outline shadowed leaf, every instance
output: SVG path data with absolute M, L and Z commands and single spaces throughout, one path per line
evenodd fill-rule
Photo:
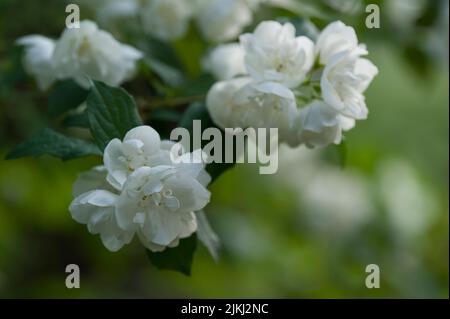
M 15 159 L 23 157 L 47 155 L 55 156 L 64 160 L 91 155 L 101 155 L 101 153 L 97 146 L 86 141 L 66 136 L 55 131 L 49 128 L 46 128 L 41 131 L 13 149 L 6 157 L 6 159 Z

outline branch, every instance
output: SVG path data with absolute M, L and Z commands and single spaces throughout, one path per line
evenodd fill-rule
M 173 98 L 153 99 L 148 100 L 142 99 L 137 99 L 137 103 L 140 110 L 144 113 L 156 108 L 162 107 L 175 108 L 179 106 L 186 105 L 194 102 L 201 101 L 205 99 L 205 95 L 193 95 L 195 96 L 177 97 Z

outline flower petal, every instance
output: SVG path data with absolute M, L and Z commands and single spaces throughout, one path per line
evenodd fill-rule
M 161 142 L 159 134 L 150 126 L 140 126 L 130 130 L 124 137 L 124 141 L 131 140 L 139 140 L 143 142 L 142 148 L 145 153 L 149 155 L 159 152 Z

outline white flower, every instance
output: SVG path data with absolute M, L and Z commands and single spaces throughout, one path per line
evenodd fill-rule
M 117 223 L 123 229 L 136 231 L 141 241 L 145 247 L 153 251 L 163 250 L 165 246 L 177 244 L 178 239 L 189 237 L 197 228 L 196 218 L 194 212 L 205 207 L 210 199 L 210 192 L 196 179 L 203 167 L 200 163 L 196 169 L 191 169 L 190 165 L 169 166 L 163 165 L 152 167 L 142 167 L 133 172 L 128 178 L 117 204 Z
M 388 221 L 399 236 L 399 238 L 411 240 L 412 237 L 423 238 L 424 233 L 431 225 L 435 225 L 438 200 L 427 184 L 420 178 L 417 171 L 406 158 L 390 158 L 384 160 L 378 164 L 377 171 L 378 179 L 377 188 L 380 195 L 381 203 L 386 210 L 386 217 Z
M 342 128 L 343 131 L 348 131 L 354 128 L 356 123 L 356 120 L 352 118 L 347 117 L 343 115 L 339 115 L 340 120 L 340 124 Z
M 332 56 L 324 68 L 320 82 L 323 97 L 324 101 L 344 116 L 355 119 L 366 119 L 368 112 L 363 93 L 379 70 L 373 63 L 366 59 L 360 57 L 368 52 L 364 49 L 360 47 L 353 50 L 340 52 Z
M 133 76 L 136 66 L 136 61 L 142 57 L 142 53 L 134 48 L 130 46 L 122 44 L 113 38 L 111 34 L 98 29 L 97 25 L 93 22 L 89 21 L 81 21 L 79 29 L 66 29 L 59 40 L 57 41 L 53 57 L 53 66 L 56 77 L 60 79 L 72 78 L 85 88 L 89 87 L 88 77 L 102 81 L 113 86 L 117 86 Z
M 130 243 L 134 235 L 134 231 L 125 231 L 117 225 L 115 213 L 115 207 L 118 197 L 118 192 L 109 185 L 106 180 L 106 169 L 101 166 L 81 174 L 75 183 L 73 193 L 75 197 L 69 207 L 73 219 L 82 224 L 86 224 L 90 233 L 95 234 L 99 234 L 104 245 L 109 251 L 117 251 L 126 244 Z
M 248 5 L 250 9 L 255 10 L 257 10 L 259 7 L 263 2 L 267 2 L 267 0 L 244 0 L 244 2 Z
M 107 179 L 115 188 L 120 190 L 128 177 L 133 171 L 143 166 L 154 166 L 161 163 L 161 142 L 159 134 L 155 130 L 149 126 L 140 126 L 130 130 L 125 136 L 122 142 L 116 138 L 109 142 L 104 151 L 104 164 L 108 172 Z
M 164 40 L 170 40 L 180 38 L 186 33 L 192 13 L 188 3 L 184 0 L 152 0 L 147 5 L 142 8 L 142 19 L 144 30 L 158 38 Z
M 225 128 L 229 127 L 230 128 L 235 127 L 235 119 L 240 116 L 242 109 L 237 103 L 234 98 L 238 90 L 239 90 L 252 80 L 246 77 L 240 77 L 242 78 L 237 78 L 226 81 L 216 82 L 208 92 L 206 99 L 206 105 L 213 122 L 220 127 Z
M 265 21 L 258 25 L 253 34 L 245 34 L 240 37 L 240 41 L 245 51 L 245 61 L 248 72 L 256 81 L 275 81 L 281 83 L 289 88 L 294 88 L 304 81 L 314 62 L 314 44 L 309 38 L 302 36 L 296 37 L 296 31 L 294 26 L 290 23 L 281 24 L 275 21 Z
M 117 22 L 118 19 L 131 18 L 137 15 L 140 9 L 139 0 L 109 0 L 105 1 L 101 1 L 100 4 L 94 5 L 97 10 L 97 16 L 99 21 L 101 25 L 106 23 L 106 25 Z
M 389 20 L 389 23 L 391 23 L 396 27 L 395 29 L 398 33 L 397 28 L 401 28 L 403 32 L 410 32 L 414 27 L 417 21 L 421 16 L 424 12 L 427 2 L 423 0 L 399 0 L 395 1 L 388 1 L 383 9 L 385 13 Z M 441 12 L 444 13 L 449 11 L 441 8 Z M 445 4 L 446 2 L 441 3 Z
M 220 45 L 213 49 L 209 56 L 205 60 L 203 64 L 205 70 L 209 71 L 219 80 L 227 80 L 232 78 L 238 75 L 244 75 L 247 73 L 244 62 L 244 52 L 240 44 L 236 43 L 230 43 L 228 44 Z
M 300 110 L 297 121 L 298 139 L 299 143 L 303 144 L 311 148 L 317 146 L 322 147 L 333 143 L 338 145 L 341 141 L 342 137 L 342 132 L 341 117 L 335 110 L 322 101 L 316 100 Z
M 54 80 L 51 62 L 55 44 L 54 40 L 38 35 L 30 35 L 18 39 L 17 43 L 26 47 L 25 49 L 24 66 L 27 72 L 36 78 L 37 83 L 40 89 L 44 90 L 50 87 Z
M 371 196 L 371 185 L 365 176 L 360 174 L 356 171 L 349 169 L 342 170 L 337 167 L 320 163 L 320 159 L 316 158 L 313 170 L 316 171 L 311 176 L 304 181 L 306 186 L 300 189 L 299 200 L 306 222 L 310 223 L 310 226 L 321 232 L 323 236 L 331 236 L 331 238 L 344 238 L 348 235 L 354 234 L 361 230 L 372 218 L 376 211 L 374 202 Z
M 100 234 L 103 244 L 111 251 L 117 251 L 124 245 L 129 243 L 136 233 L 145 247 L 153 251 L 161 251 L 168 247 L 176 247 L 180 239 L 188 237 L 197 230 L 197 222 L 195 212 L 204 208 L 210 199 L 210 192 L 205 188 L 211 179 L 202 162 L 203 154 L 201 150 L 183 154 L 179 162 L 171 162 L 170 150 L 174 143 L 167 141 L 161 142 L 158 134 L 151 127 L 141 126 L 129 131 L 122 142 L 114 140 L 109 143 L 105 152 L 105 166 L 101 166 L 80 175 L 73 188 L 74 199 L 69 207 L 72 217 L 80 223 L 87 225 L 89 231 L 94 234 Z
M 355 30 L 351 27 L 346 25 L 340 21 L 336 21 L 329 24 L 320 34 L 316 42 L 315 50 L 319 57 L 319 62 L 323 65 L 327 64 L 331 57 L 336 54 L 343 51 L 347 51 L 355 49 L 358 45 L 358 41 L 357 36 Z
M 106 168 L 102 165 L 100 166 L 95 166 L 90 170 L 86 172 L 79 174 L 78 178 L 73 185 L 72 194 L 75 198 L 82 194 L 89 191 L 97 189 L 101 189 L 109 191 L 114 193 L 118 191 L 106 180 L 107 172 Z
M 297 112 L 295 97 L 293 92 L 279 83 L 273 82 L 267 82 L 257 83 L 253 82 L 247 76 L 226 81 L 218 82 L 210 89 L 207 95 L 206 105 L 212 119 L 219 127 L 226 128 L 244 128 L 251 127 L 255 129 L 262 128 L 278 128 L 280 139 L 289 141 L 292 128 Z
M 76 2 L 80 7 L 82 12 L 85 7 L 91 11 L 95 12 L 97 22 L 109 30 L 114 29 L 119 26 L 123 19 L 131 19 L 135 18 L 140 11 L 141 5 L 142 0 L 77 0 Z
M 214 73 L 220 78 L 227 80 L 215 84 L 207 94 L 207 107 L 214 122 L 222 128 L 231 127 L 278 128 L 280 140 L 294 146 L 304 143 L 309 147 L 323 146 L 333 143 L 340 143 L 343 131 L 347 131 L 355 127 L 355 120 L 366 118 L 368 112 L 365 102 L 364 92 L 378 71 L 374 64 L 361 56 L 366 55 L 367 51 L 363 45 L 359 45 L 353 29 L 340 22 L 332 23 L 323 31 L 317 44 L 316 50 L 325 66 L 312 69 L 315 61 L 315 45 L 308 37 L 297 37 L 295 28 L 291 23 L 281 24 L 275 21 L 266 21 L 259 24 L 253 33 L 240 36 L 241 47 L 244 51 L 244 61 L 249 77 L 231 78 L 239 72 L 231 72 L 238 63 L 233 63 L 233 55 L 222 48 L 222 52 L 216 52 Z M 320 91 L 312 85 L 320 78 Z M 297 102 L 305 107 L 299 111 L 297 107 Z M 239 49 L 233 43 L 233 50 Z
M 241 33 L 244 28 L 252 22 L 252 12 L 245 0 L 203 0 L 199 6 L 199 11 L 196 16 L 197 23 L 202 34 L 207 40 L 215 42 L 222 42 L 234 39 Z
M 235 117 L 233 120 L 234 125 L 241 128 L 252 127 L 256 129 L 261 128 L 278 128 L 279 139 L 283 141 L 289 141 L 292 128 L 297 111 L 296 102 L 294 94 L 291 90 L 276 82 L 264 82 L 260 83 L 249 83 L 236 93 L 234 100 L 238 107 L 239 111 L 235 113 Z

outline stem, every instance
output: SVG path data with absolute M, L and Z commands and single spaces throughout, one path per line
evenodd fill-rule
M 141 110 L 145 112 L 155 108 L 163 107 L 167 107 L 172 108 L 192 103 L 193 102 L 201 101 L 205 99 L 205 95 L 195 95 L 193 96 L 180 97 L 170 98 L 154 99 L 146 100 L 142 99 L 138 100 L 138 104 Z

